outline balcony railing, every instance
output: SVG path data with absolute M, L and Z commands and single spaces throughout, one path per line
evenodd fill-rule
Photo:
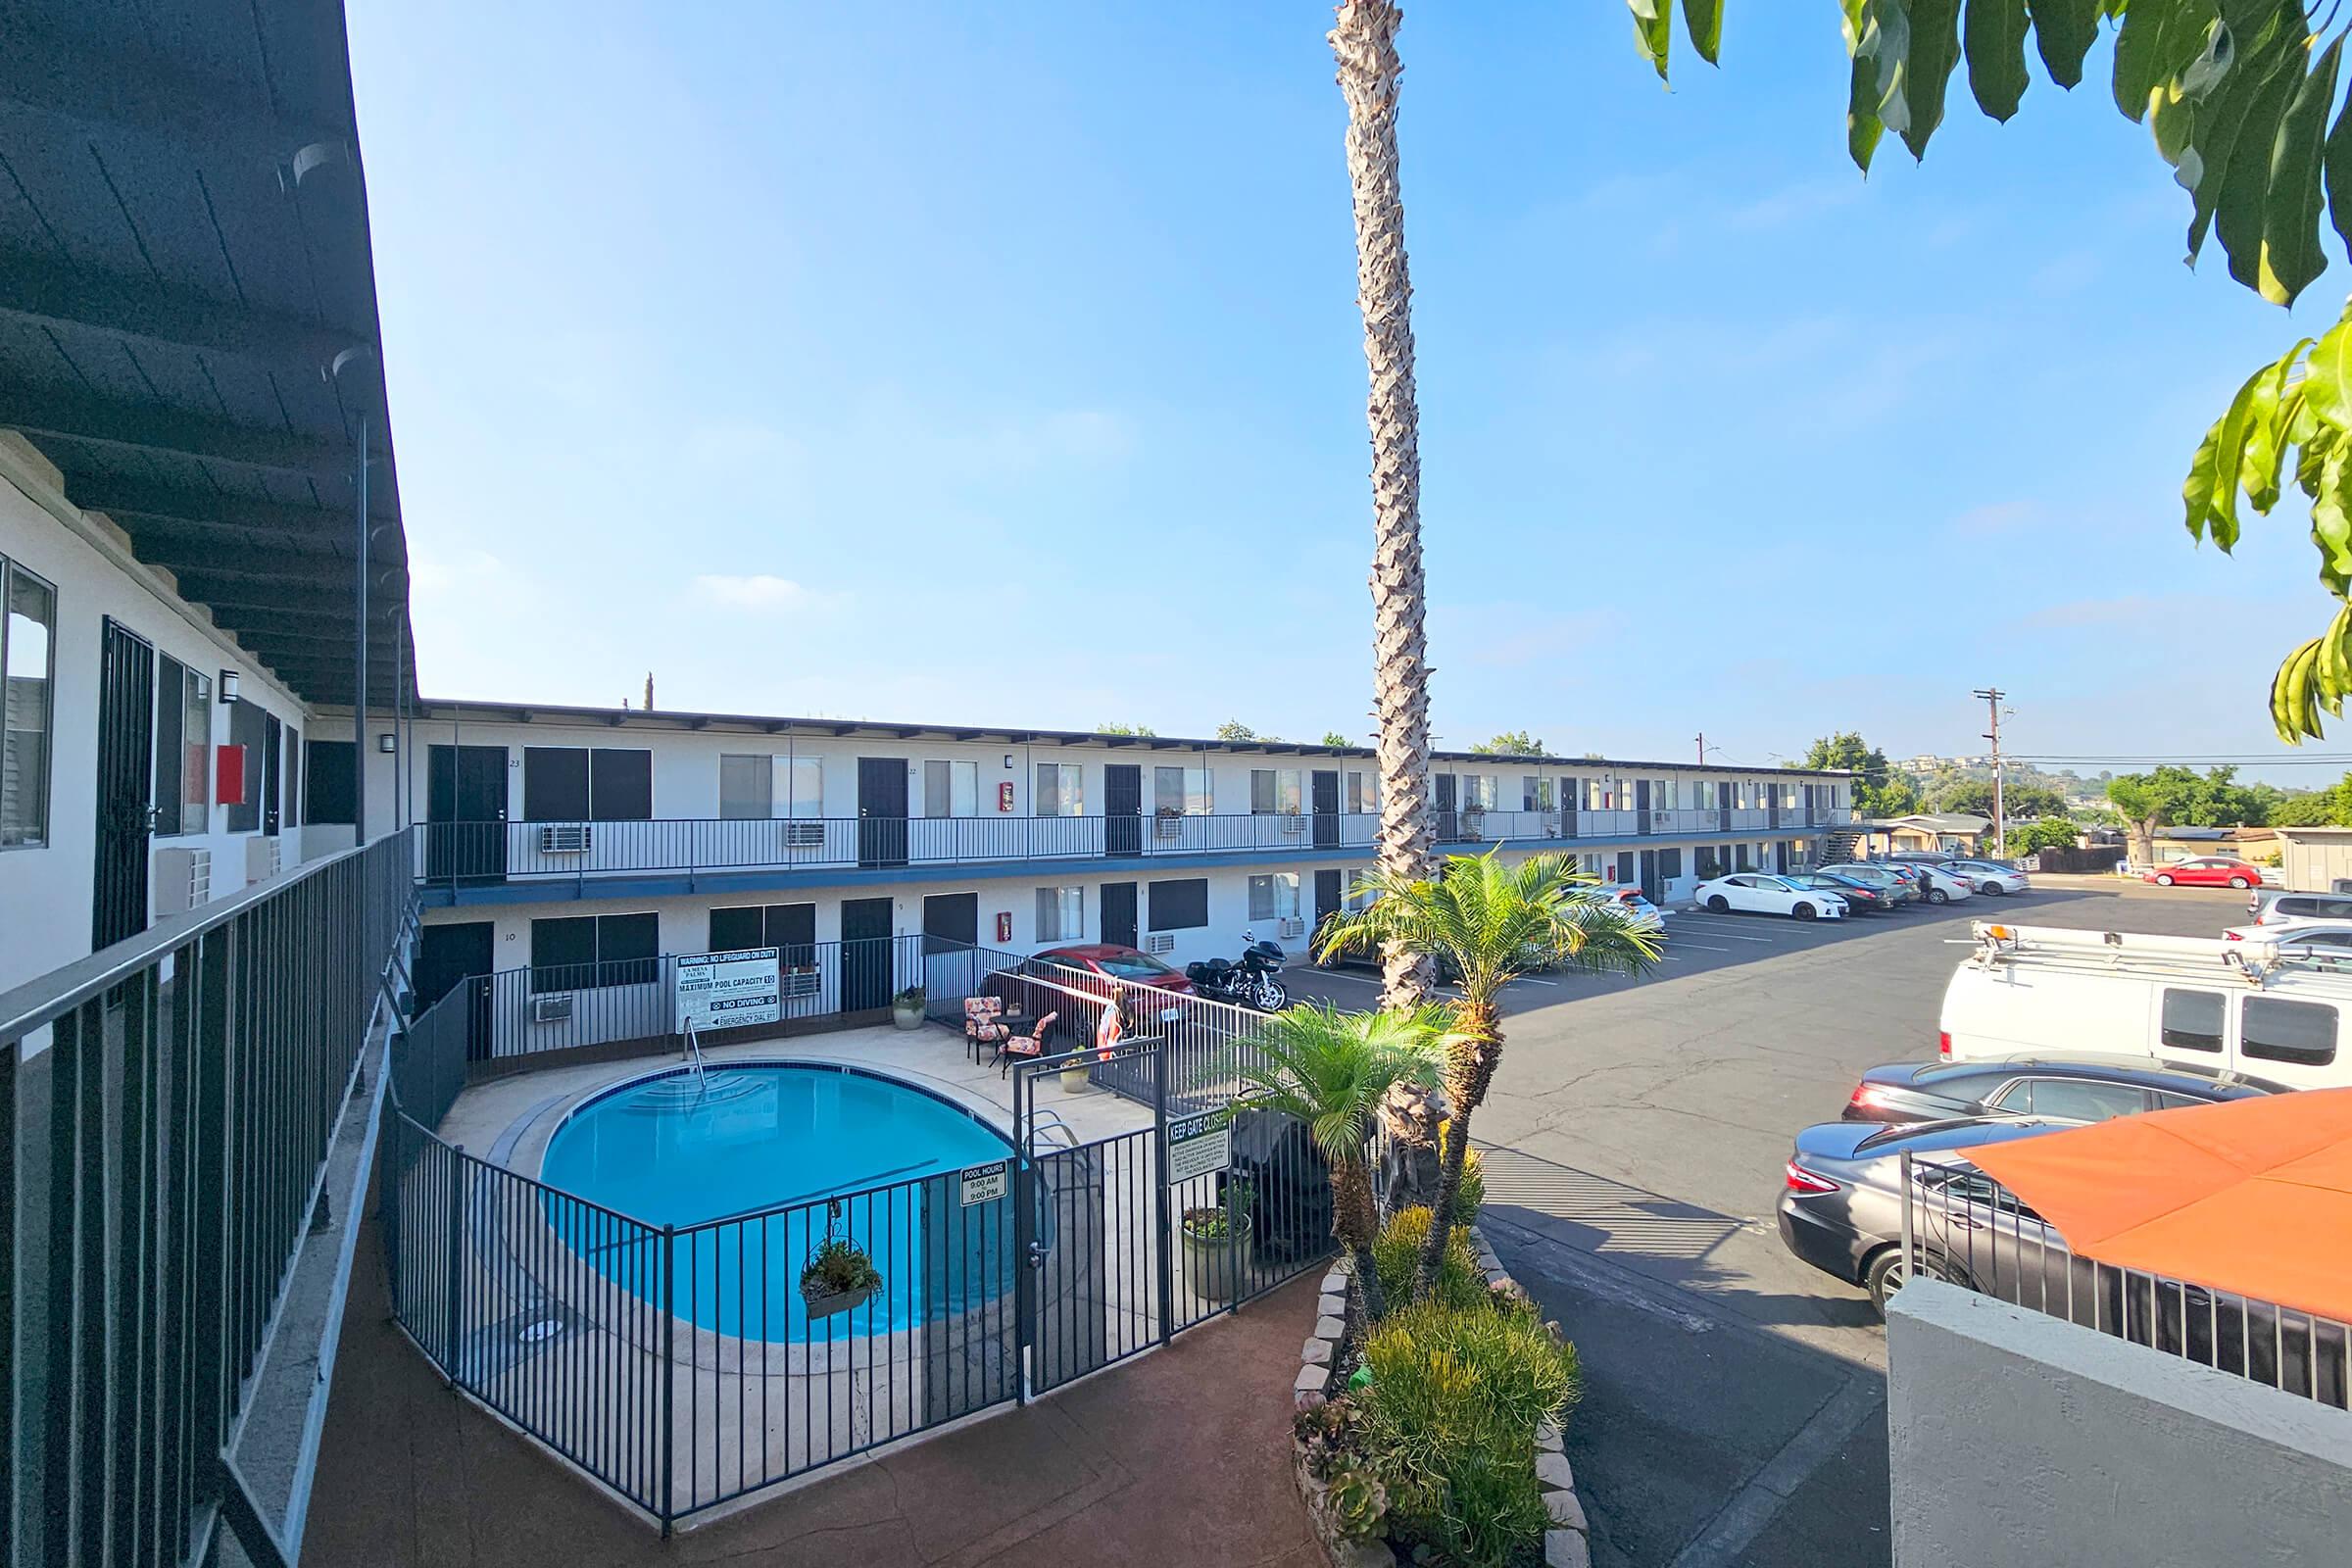
M 1 1421 L 9 1465 L 0 1471 L 0 1538 L 12 1563 L 211 1563 L 224 1522 L 256 1562 L 294 1560 L 331 1361 L 320 1364 L 319 1324 L 339 1312 L 352 1206 L 365 1184 L 374 1106 L 361 1054 L 372 1028 L 388 1028 L 393 1003 L 385 978 L 416 902 L 408 843 L 391 838 L 309 865 L 165 924 L 0 997 L 0 1183 L 10 1195 L 11 1224 L 0 1227 L 0 1364 L 16 1419 Z
M 763 869 L 852 870 L 1035 860 L 1152 859 L 1237 853 L 1294 856 L 1372 846 L 1378 833 L 1378 815 L 1359 811 L 1246 814 L 701 819 L 426 823 L 416 829 L 416 873 L 429 885 L 597 877 L 629 873 L 694 873 Z M 1768 811 L 1699 809 L 1521 810 L 1443 808 L 1435 812 L 1438 838 L 1450 852 L 1486 844 L 1684 837 L 1767 828 Z M 1782 829 L 1798 826 L 1791 811 Z

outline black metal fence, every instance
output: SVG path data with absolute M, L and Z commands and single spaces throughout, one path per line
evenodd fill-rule
M 1981 1170 L 1963 1162 L 1926 1160 L 1905 1152 L 1901 1160 L 1904 1191 L 1902 1250 L 1908 1275 L 1941 1280 L 2341 1409 L 2347 1407 L 2347 1325 L 2261 1299 L 2101 1262 L 2078 1253 L 2027 1204 Z
M 1102 977 L 1011 955 L 931 941 L 921 953 L 930 1018 L 960 1032 L 962 999 L 1018 985 L 1043 989 L 1084 1028 L 1085 1053 L 1024 1062 L 1012 1081 L 1016 1132 L 1003 1161 L 809 1198 L 687 1225 L 659 1225 L 612 1210 L 449 1145 L 432 1131 L 482 1055 L 475 1034 L 496 1019 L 461 988 L 418 1016 L 398 1053 L 379 1189 L 395 1316 L 446 1377 L 663 1525 L 980 1409 L 1043 1393 L 1140 1351 L 1325 1261 L 1331 1250 L 1328 1176 L 1300 1129 L 1266 1116 L 1213 1129 L 1209 1112 L 1231 1098 L 1236 1054 L 1257 1014 L 1174 993 L 1131 1004 L 1140 1033 L 1105 1053 L 1091 1045 L 1108 990 Z M 632 1095 L 666 1110 L 722 1117 L 758 1086 L 722 1061 L 662 1069 Z M 1063 1093 L 1062 1072 L 1152 1108 L 1151 1124 L 1081 1144 L 1043 1101 Z M 882 1283 L 850 1300 L 807 1299 L 801 1269 L 825 1238 L 848 1240 L 871 1257 Z
M 415 900 L 410 845 L 396 837 L 312 864 L 99 953 L 0 999 L 0 1173 L 10 1222 L 0 1229 L 0 1414 L 9 1463 L 0 1490 L 0 1557 L 22 1564 L 208 1561 L 223 1517 L 258 1561 L 287 1549 L 230 1451 L 318 1205 L 328 1159 L 353 1113 L 361 1053 Z M 289 1367 L 312 1350 L 277 1348 Z M 304 1482 L 282 1510 L 298 1519 Z
M 416 874 L 426 884 L 449 886 L 585 878 L 627 872 L 700 873 L 771 868 L 849 869 L 934 865 L 943 867 L 1018 860 L 1173 858 L 1250 852 L 1294 855 L 1370 847 L 1378 836 L 1374 812 L 1308 812 L 1230 814 L 705 819 L 425 823 L 416 828 Z M 1757 808 L 1449 809 L 1439 812 L 1441 837 L 1451 846 L 1625 840 L 1839 825 L 1851 819 L 1846 811 Z

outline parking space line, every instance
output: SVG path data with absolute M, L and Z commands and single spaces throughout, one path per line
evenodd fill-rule
M 1719 953 L 1730 953 L 1738 950 L 1726 949 L 1693 942 L 1674 941 L 1670 947 Z
M 1769 937 L 1745 935 L 1728 930 L 1717 924 L 1707 923 L 1700 926 L 1707 934 L 1731 940 L 1740 940 L 1769 945 L 1774 939 Z

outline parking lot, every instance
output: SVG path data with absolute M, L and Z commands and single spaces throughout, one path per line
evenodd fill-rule
M 1838 1116 L 1863 1068 L 1934 1054 L 1940 994 L 1977 919 L 2205 936 L 2243 919 L 2246 895 L 2084 878 L 2046 882 L 2029 894 L 1810 925 L 1769 916 L 1670 915 L 1667 959 L 1644 978 L 1534 975 L 1510 988 L 1503 1067 L 1474 1129 L 1488 1164 L 1488 1225 L 1506 1262 L 1580 1346 L 1586 1389 L 1567 1445 L 1592 1524 L 1594 1563 L 1606 1565 L 1859 1565 L 1887 1562 L 1883 1332 L 1862 1294 L 1793 1260 L 1783 1250 L 1771 1215 L 1794 1130 Z M 1287 973 L 1295 994 L 1369 1006 L 1378 985 L 1362 972 L 1319 973 L 1297 964 Z

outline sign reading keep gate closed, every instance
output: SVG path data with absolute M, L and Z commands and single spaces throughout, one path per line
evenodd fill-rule
M 1212 1112 L 1171 1119 L 1168 1124 L 1167 1181 L 1172 1186 L 1229 1168 L 1231 1158 L 1231 1125 Z

